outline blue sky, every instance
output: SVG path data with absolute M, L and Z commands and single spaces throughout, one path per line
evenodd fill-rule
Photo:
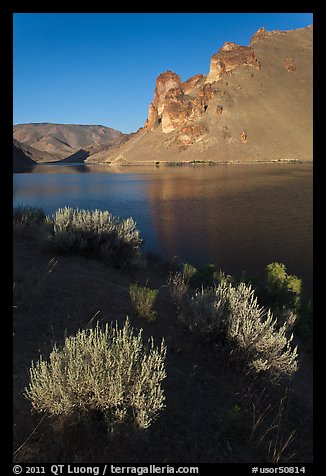
M 263 26 L 268 30 L 278 29 L 283 30 L 301 28 L 313 23 L 313 14 L 307 13 L 122 13 L 15 13 L 14 21 L 14 124 L 33 122 L 47 122 L 69 124 L 98 124 L 108 126 L 127 133 L 135 131 L 144 124 L 154 91 L 156 78 L 160 73 L 169 69 L 180 75 L 183 82 L 196 73 L 208 74 L 211 56 L 218 51 L 225 41 L 232 41 L 247 46 L 253 33 Z

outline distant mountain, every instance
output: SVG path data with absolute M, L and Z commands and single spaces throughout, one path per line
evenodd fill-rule
M 94 148 L 99 147 L 110 147 L 119 143 L 128 135 L 111 128 L 99 125 L 83 125 L 63 124 L 41 123 L 31 123 L 27 124 L 22 124 L 14 125 L 13 130 L 13 138 L 25 146 L 29 146 L 40 152 L 31 157 L 38 162 L 57 161 L 72 156 L 82 149 L 87 150 L 88 147 Z
M 197 74 L 183 83 L 178 74 L 171 71 L 163 72 L 158 76 L 153 100 L 149 106 L 148 117 L 144 126 L 125 143 L 106 150 L 96 151 L 86 158 L 86 162 L 104 162 L 122 164 L 188 161 L 196 160 L 203 161 L 229 162 L 313 160 L 312 141 L 312 79 L 313 25 L 301 29 L 285 31 L 267 31 L 262 27 L 252 36 L 249 46 L 244 46 L 228 41 L 211 58 L 208 74 Z

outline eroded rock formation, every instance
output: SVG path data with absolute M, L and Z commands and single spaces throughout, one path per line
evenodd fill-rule
M 123 154 L 126 163 L 173 162 L 211 161 L 223 163 L 279 160 L 286 161 L 312 161 L 312 83 L 313 25 L 305 28 L 284 32 L 278 30 L 269 32 L 262 28 L 254 34 L 248 47 L 228 42 L 214 55 L 211 68 L 209 73 L 210 57 L 207 61 L 206 75 L 190 73 L 188 78 L 181 78 L 173 71 L 166 71 L 158 76 L 154 95 L 149 106 L 145 127 L 140 129 L 126 142 L 91 155 L 85 160 L 89 163 L 96 162 L 111 163 Z
M 161 73 L 158 77 L 156 81 L 156 85 L 154 93 L 154 99 L 153 104 L 156 108 L 159 116 L 162 114 L 164 105 L 165 98 L 168 91 L 172 89 L 181 87 L 182 83 L 180 76 L 173 72 L 169 70 L 168 71 Z
M 184 94 L 181 88 L 172 88 L 167 94 L 165 99 L 164 104 L 162 115 L 162 131 L 166 133 L 171 132 L 177 128 L 182 125 L 192 116 L 193 110 L 193 105 L 190 96 Z
M 148 117 L 145 123 L 144 127 L 149 130 L 153 130 L 157 128 L 160 122 L 160 119 L 158 115 L 158 111 L 156 106 L 152 103 L 151 102 L 148 111 Z
M 170 71 L 161 74 L 157 79 L 154 95 L 154 101 L 149 105 L 148 117 L 144 125 L 145 129 L 149 131 L 157 128 L 161 124 L 162 128 L 162 132 L 167 133 L 171 132 L 188 122 L 198 120 L 205 112 L 209 102 L 216 94 L 216 88 L 211 84 L 204 84 L 206 76 L 201 74 L 196 75 L 190 78 L 186 82 L 182 83 L 178 75 Z
M 271 36 L 271 32 L 268 32 L 264 27 L 260 27 L 257 31 L 250 39 L 250 45 L 254 44 L 257 40 L 264 39 L 265 39 Z
M 206 79 L 206 83 L 211 83 L 220 80 L 223 75 L 228 72 L 241 65 L 248 65 L 260 69 L 260 63 L 256 58 L 252 47 L 241 46 L 231 42 L 226 42 L 216 55 L 215 53 L 211 58 L 209 74 Z
M 195 88 L 204 83 L 206 76 L 202 74 L 197 74 L 191 77 L 183 83 L 182 84 L 182 88 L 185 94 L 188 94 L 192 92 Z
M 145 123 L 145 130 L 150 131 L 156 129 L 160 124 L 164 133 L 169 133 L 175 130 L 189 122 L 199 120 L 205 113 L 209 102 L 217 95 L 217 83 L 223 75 L 231 71 L 241 65 L 248 65 L 260 69 L 260 64 L 256 58 L 252 47 L 241 46 L 231 42 L 226 42 L 216 55 L 215 53 L 211 59 L 209 75 L 197 74 L 182 82 L 180 77 L 175 73 L 169 70 L 160 74 L 157 79 L 154 94 L 154 101 L 149 105 L 148 117 Z M 223 111 L 223 107 L 221 104 L 216 110 L 217 115 L 221 115 Z

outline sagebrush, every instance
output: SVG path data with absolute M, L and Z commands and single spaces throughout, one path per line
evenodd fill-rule
M 220 336 L 238 351 L 246 365 L 256 373 L 266 373 L 273 381 L 285 376 L 291 377 L 297 369 L 297 347 L 292 348 L 291 343 L 293 339 L 292 328 L 296 318 L 294 313 L 288 311 L 283 317 L 283 324 L 279 325 L 270 310 L 259 306 L 252 287 L 242 282 L 236 286 L 223 282 L 212 288 L 203 288 L 183 302 L 179 315 L 183 322 L 192 330 L 205 334 Z
M 25 390 L 25 395 L 31 402 L 34 410 L 52 415 L 72 415 L 85 416 L 90 412 L 96 411 L 102 414 L 108 426 L 113 429 L 116 425 L 129 421 L 142 430 L 148 428 L 164 407 L 165 396 L 160 382 L 166 377 L 165 367 L 166 347 L 164 341 L 156 348 L 152 337 L 144 346 L 141 329 L 136 335 L 127 318 L 121 330 L 117 324 L 108 325 L 102 330 L 97 322 L 96 328 L 80 330 L 75 336 L 67 337 L 62 348 L 54 347 L 47 361 L 41 356 L 37 362 L 33 362 L 29 371 L 30 381 L 29 385 Z
M 59 251 L 66 252 L 74 251 L 85 255 L 99 257 L 107 259 L 117 265 L 131 264 L 136 263 L 140 256 L 140 248 L 142 241 L 139 230 L 137 230 L 135 221 L 131 218 L 121 220 L 107 211 L 76 209 L 69 207 L 56 209 L 54 216 L 47 218 L 47 222 L 51 229 L 49 240 L 50 244 Z

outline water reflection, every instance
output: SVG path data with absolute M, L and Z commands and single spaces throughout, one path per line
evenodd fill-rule
M 212 262 L 233 275 L 244 270 L 250 273 L 261 272 L 269 262 L 280 261 L 286 264 L 291 273 L 304 275 L 308 286 L 312 287 L 312 183 L 309 171 L 288 170 L 277 168 L 270 168 L 267 173 L 259 167 L 251 166 L 236 170 L 226 167 L 210 173 L 191 171 L 186 178 L 161 176 L 159 180 L 151 181 L 148 191 L 154 227 L 160 230 L 160 243 L 165 255 L 179 255 L 196 264 Z
M 14 173 L 36 173 L 53 174 L 84 173 L 88 173 L 92 171 L 85 165 L 79 163 L 73 164 L 75 163 L 68 163 L 66 164 L 55 165 L 53 164 L 42 164 L 23 166 L 15 166 Z
M 14 173 L 14 204 L 22 202 L 43 207 L 47 213 L 52 213 L 56 207 L 67 205 L 83 208 L 94 208 L 107 209 L 121 218 L 134 217 L 145 238 L 145 248 L 168 258 L 178 255 L 184 260 L 201 266 L 213 262 L 229 273 L 235 274 L 245 270 L 250 273 L 261 272 L 269 262 L 280 261 L 285 263 L 289 272 L 304 277 L 307 286 L 312 289 L 312 165 L 292 165 L 286 164 L 201 167 L 117 167 L 98 165 L 70 165 L 40 165 L 29 168 L 29 173 Z

